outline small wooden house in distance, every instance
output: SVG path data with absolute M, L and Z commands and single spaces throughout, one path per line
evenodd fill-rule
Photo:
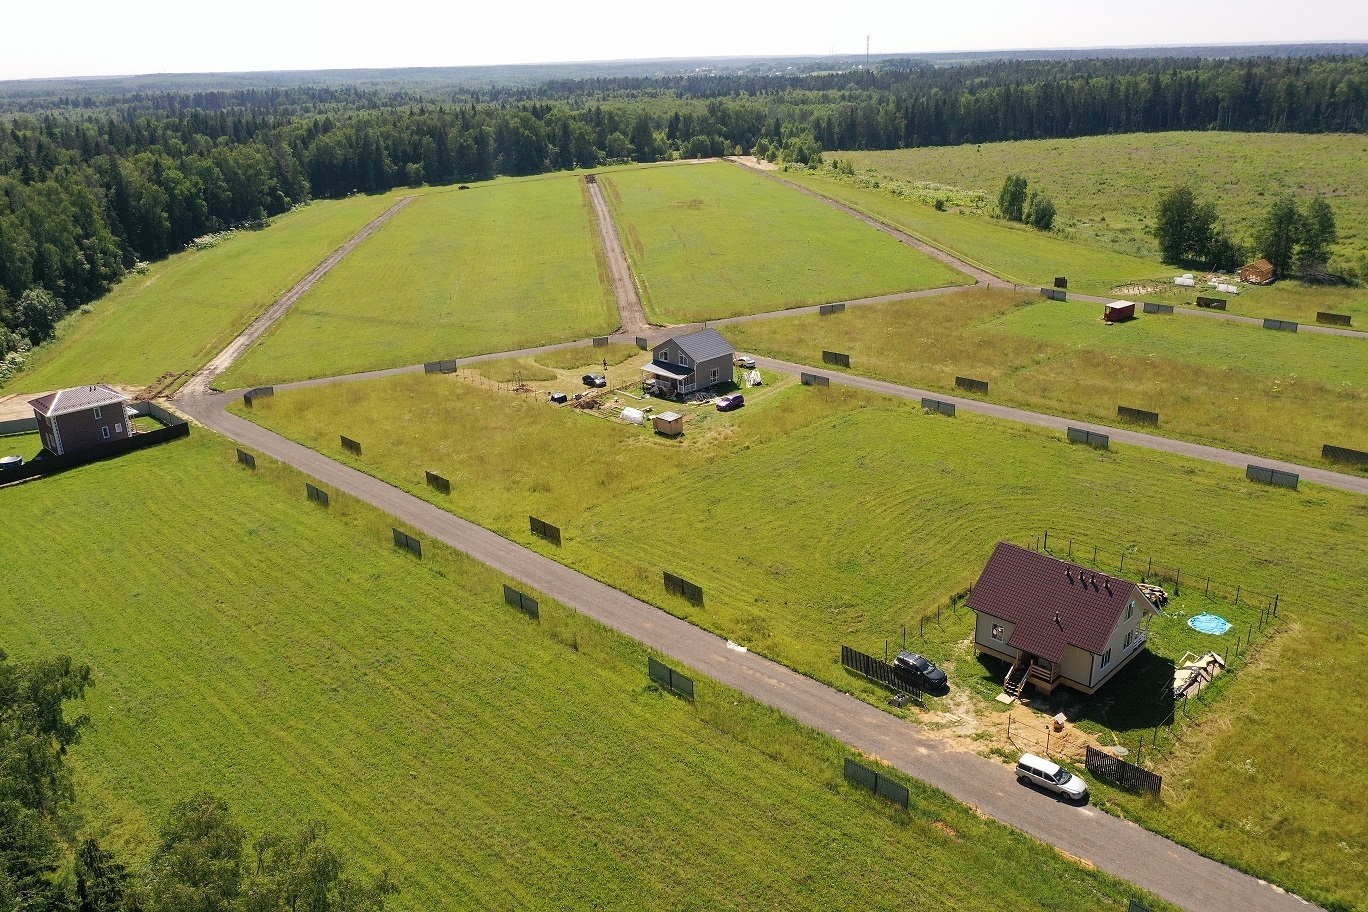
M 33 408 L 42 442 L 46 450 L 55 455 L 61 456 L 114 440 L 130 437 L 133 433 L 129 420 L 132 413 L 127 407 L 128 398 L 107 385 L 99 384 L 61 390 L 30 401 L 29 405 Z
M 1271 284 L 1275 277 L 1275 268 L 1266 258 L 1249 264 L 1240 268 L 1237 273 L 1240 280 L 1249 284 L 1260 285 Z
M 1061 684 L 1091 695 L 1141 652 L 1147 638 L 1149 618 L 1160 613 L 1135 584 L 1006 542 L 999 542 L 966 603 L 976 612 L 975 649 L 1013 664 L 1003 685 L 1009 696 L 1017 696 L 1027 683 L 1048 694 Z
M 642 367 L 643 383 L 652 385 L 663 395 L 686 395 L 715 385 L 733 382 L 733 368 L 734 348 L 715 329 L 705 329 L 666 340 L 652 349 L 652 362 Z

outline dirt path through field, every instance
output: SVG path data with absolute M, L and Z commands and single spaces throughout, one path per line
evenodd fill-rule
M 635 336 L 647 332 L 650 328 L 618 231 L 600 185 L 596 179 L 587 183 L 608 266 L 621 321 L 620 333 Z
M 210 389 L 213 381 L 226 370 L 276 321 L 301 297 L 306 293 L 332 269 L 390 218 L 418 197 L 406 195 L 365 226 L 276 301 L 191 378 L 182 389 L 179 395 L 184 396 L 204 395 Z
M 1087 806 L 1075 807 L 1016 783 L 1010 766 L 960 750 L 920 727 L 754 653 L 730 650 L 726 640 L 357 470 L 344 465 L 224 410 L 231 394 L 192 397 L 181 406 L 195 420 L 230 439 L 290 465 L 321 482 L 375 506 L 424 535 L 442 541 L 518 581 L 710 677 L 944 791 L 981 812 L 1194 912 L 1289 912 L 1314 908 L 1300 899 L 1200 855 L 1129 822 Z

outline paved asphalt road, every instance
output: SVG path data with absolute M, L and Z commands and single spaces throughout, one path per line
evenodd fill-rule
M 831 383 L 859 388 L 907 399 L 931 398 L 955 404 L 957 409 L 1002 419 L 1065 431 L 1070 426 L 1110 435 L 1111 441 L 1172 453 L 1243 469 L 1250 464 L 1298 474 L 1301 480 L 1360 494 L 1368 494 L 1368 477 L 1347 474 L 1134 431 L 1038 413 L 940 392 L 923 390 L 851 374 L 764 357 L 756 356 L 757 366 L 784 373 L 815 373 L 829 377 Z
M 180 408 L 201 424 L 241 444 L 289 464 L 317 480 L 375 506 L 427 536 L 440 540 L 522 583 L 637 640 L 695 670 L 744 693 L 942 790 L 988 815 L 1194 912 L 1276 912 L 1314 908 L 1303 900 L 1193 852 L 1140 827 L 1087 806 L 1076 807 L 1016 783 L 1008 766 L 957 750 L 917 726 L 758 655 L 729 649 L 725 640 L 387 484 L 224 411 L 233 394 L 181 400 Z

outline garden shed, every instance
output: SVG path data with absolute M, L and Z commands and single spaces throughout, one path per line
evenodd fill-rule
M 668 411 L 653 417 L 653 427 L 656 432 L 669 437 L 677 437 L 683 433 L 683 416 L 672 411 Z

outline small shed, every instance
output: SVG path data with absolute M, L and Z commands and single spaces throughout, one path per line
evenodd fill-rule
M 1271 284 L 1275 277 L 1275 268 L 1266 258 L 1246 265 L 1238 269 L 1238 277 L 1243 281 L 1250 284 L 1259 285 Z
M 670 437 L 677 437 L 683 433 L 683 416 L 672 411 L 668 411 L 652 417 L 655 432 Z
M 1134 318 L 1135 312 L 1135 306 L 1134 302 L 1114 301 L 1104 305 L 1104 321 L 1112 323 L 1119 322 Z

